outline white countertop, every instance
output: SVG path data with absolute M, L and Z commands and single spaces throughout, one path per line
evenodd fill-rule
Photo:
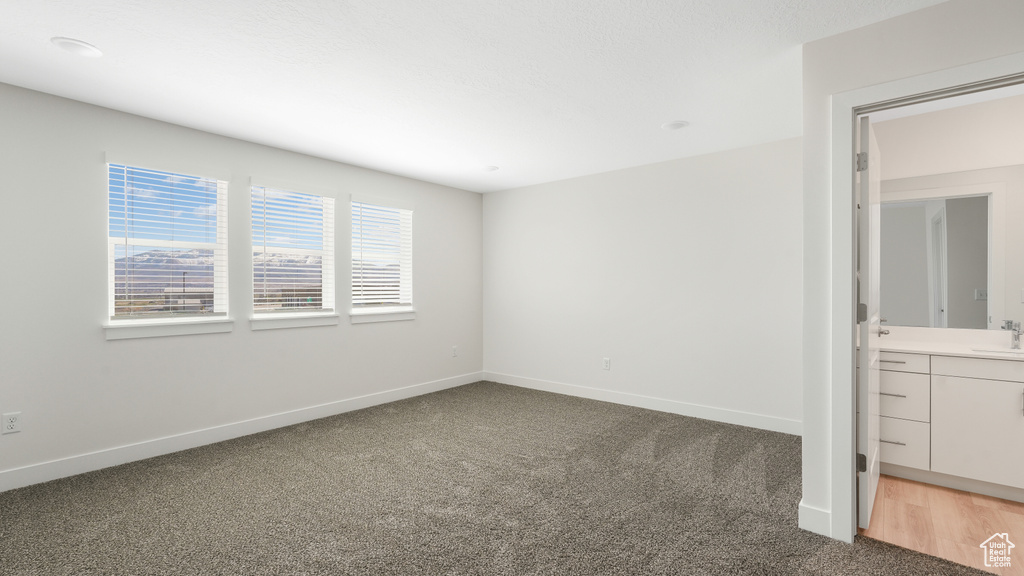
M 1024 349 L 1012 353 L 1007 345 L 979 344 L 970 345 L 962 343 L 925 341 L 893 340 L 883 337 L 880 342 L 880 350 L 888 352 L 895 352 L 964 357 L 996 359 L 1003 360 L 1024 361 Z

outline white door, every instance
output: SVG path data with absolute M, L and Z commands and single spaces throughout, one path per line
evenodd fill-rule
M 868 117 L 864 116 L 859 119 L 857 172 L 859 192 L 858 199 L 858 315 L 859 329 L 857 445 L 858 461 L 867 460 L 858 475 L 858 525 L 865 530 L 869 526 L 879 478 L 879 342 L 881 326 L 879 310 L 880 176 L 878 147 Z

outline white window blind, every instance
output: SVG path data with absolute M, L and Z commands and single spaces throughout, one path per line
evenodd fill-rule
M 109 220 L 108 263 L 109 276 L 108 301 L 110 317 L 115 320 L 172 316 L 195 317 L 227 315 L 227 181 L 108 163 L 108 198 Z
M 254 313 L 333 311 L 335 303 L 334 246 L 334 198 L 257 186 L 251 189 L 252 206 Z
M 411 307 L 413 303 L 412 296 L 412 210 L 394 208 L 352 200 L 352 308 L 387 307 Z

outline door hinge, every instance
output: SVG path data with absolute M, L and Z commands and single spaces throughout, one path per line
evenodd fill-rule
M 867 472 L 867 459 L 865 454 L 857 453 L 857 472 Z
M 856 171 L 861 172 L 867 170 L 868 166 L 868 152 L 861 152 L 856 155 Z

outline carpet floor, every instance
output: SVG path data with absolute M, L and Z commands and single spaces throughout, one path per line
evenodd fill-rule
M 800 437 L 491 383 L 479 383 L 51 482 L 0 493 L 0 575 L 104 575 L 590 575 L 984 574 L 972 569 L 865 538 L 848 545 L 797 529 L 801 463 Z

